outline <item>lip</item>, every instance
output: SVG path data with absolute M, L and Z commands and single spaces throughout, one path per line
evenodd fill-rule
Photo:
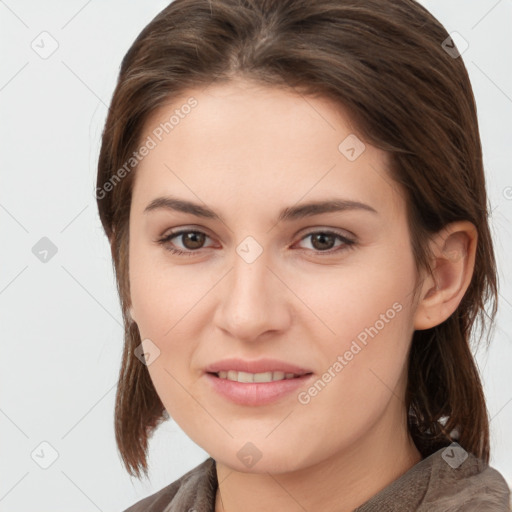
M 227 371 L 231 370 L 240 371 L 251 373 L 258 373 L 280 371 L 287 373 L 293 373 L 299 375 L 303 375 L 307 373 L 311 373 L 311 370 L 288 363 L 280 360 L 267 358 L 256 360 L 244 360 L 236 358 L 231 358 L 216 362 L 205 367 L 205 372 L 210 373 L 217 373 L 220 371 Z
M 284 398 L 305 385 L 312 379 L 313 374 L 310 370 L 282 361 L 274 359 L 262 359 L 254 361 L 235 359 L 227 359 L 208 365 L 205 369 L 204 377 L 214 391 L 235 404 L 250 406 L 260 406 L 274 403 Z M 251 373 L 260 373 L 272 371 L 281 371 L 285 373 L 293 373 L 300 376 L 295 378 L 269 382 L 253 383 L 243 383 L 217 377 L 214 373 L 231 370 L 240 371 Z

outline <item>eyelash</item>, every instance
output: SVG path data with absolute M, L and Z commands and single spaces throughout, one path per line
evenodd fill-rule
M 320 230 L 318 231 L 313 231 L 302 237 L 299 241 L 301 241 L 313 235 L 321 233 L 320 234 L 332 235 L 343 242 L 344 245 L 340 247 L 323 251 L 313 249 L 313 252 L 319 255 L 329 255 L 351 249 L 353 249 L 356 244 L 355 240 L 352 240 L 345 237 L 336 232 L 328 230 Z M 189 229 L 185 229 L 170 233 L 164 237 L 157 240 L 156 242 L 161 245 L 167 250 L 173 254 L 181 256 L 192 256 L 199 252 L 201 249 L 185 251 L 171 247 L 168 244 L 172 239 L 177 237 L 186 233 L 196 233 L 203 234 L 208 237 L 208 235 L 202 231 Z M 308 251 L 311 249 L 301 249 Z

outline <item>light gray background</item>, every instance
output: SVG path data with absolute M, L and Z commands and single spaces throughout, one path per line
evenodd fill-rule
M 153 438 L 150 455 L 150 481 L 130 480 L 119 461 L 113 434 L 113 410 L 116 380 L 122 349 L 122 325 L 108 245 L 101 228 L 94 198 L 96 167 L 101 132 L 122 57 L 140 31 L 168 3 L 164 1 L 76 0 L 55 1 L 0 0 L 0 35 L 2 54 L 0 69 L 0 168 L 1 172 L 0 201 L 1 250 L 0 273 L 1 354 L 0 455 L 0 511 L 114 511 L 122 509 L 173 481 L 208 456 L 189 440 L 172 420 L 164 424 Z M 512 0 L 431 0 L 422 2 L 450 31 L 458 31 L 470 45 L 462 56 L 469 71 L 477 101 L 489 193 L 493 207 L 491 219 L 500 269 L 501 301 L 495 337 L 490 350 L 478 352 L 492 423 L 492 463 L 512 486 L 512 347 L 511 240 L 512 196 L 512 71 Z M 42 237 L 48 237 L 58 250 L 45 264 L 31 250 Z M 59 45 L 53 54 L 44 59 L 30 47 L 39 43 L 39 52 L 50 51 L 53 38 Z M 51 36 L 39 35 L 46 30 Z

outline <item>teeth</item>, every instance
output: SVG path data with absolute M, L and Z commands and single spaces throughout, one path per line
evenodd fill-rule
M 253 377 L 253 382 L 270 382 L 273 380 L 273 376 L 272 372 L 263 372 L 265 373 L 260 373 L 252 374 Z M 250 375 L 252 375 L 251 374 L 247 374 Z
M 290 379 L 298 376 L 292 373 L 286 373 L 281 371 L 257 373 L 251 373 L 231 370 L 229 371 L 222 371 L 218 372 L 218 378 L 245 383 L 250 383 L 255 382 L 262 383 Z

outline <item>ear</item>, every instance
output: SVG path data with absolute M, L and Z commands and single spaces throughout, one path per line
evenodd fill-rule
M 432 271 L 433 276 L 427 273 L 421 286 L 421 292 L 414 318 L 414 329 L 419 330 L 424 330 L 440 324 L 448 318 L 457 308 L 470 284 L 474 269 L 477 241 L 478 237 L 476 228 L 470 221 L 457 221 L 446 226 L 440 232 L 436 233 L 429 243 L 433 254 Z

